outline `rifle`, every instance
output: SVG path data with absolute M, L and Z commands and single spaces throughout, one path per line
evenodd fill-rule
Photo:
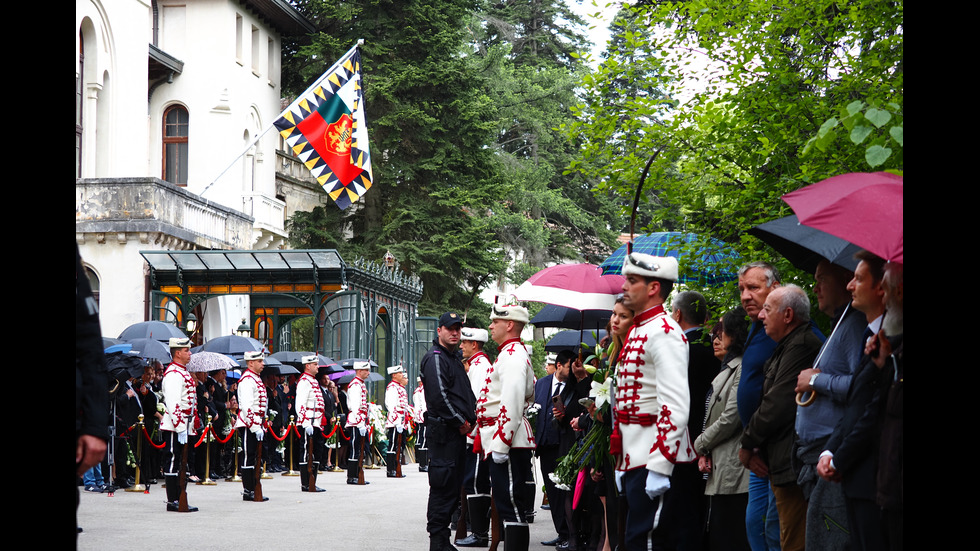
M 255 483 L 253 500 L 257 502 L 261 502 L 264 500 L 262 492 L 261 473 L 262 475 L 262 457 L 263 441 L 257 441 L 255 465 L 253 470 Z
M 314 435 L 310 435 L 308 438 L 307 448 L 308 482 L 308 488 L 311 492 L 315 491 L 315 478 L 314 455 L 313 451 L 314 441 Z
M 396 430 L 396 443 L 395 450 L 396 472 L 396 476 L 400 478 L 403 476 L 402 471 L 402 464 L 401 457 L 402 447 L 404 443 L 404 431 L 400 433 Z
M 364 442 L 367 437 L 367 433 L 366 435 L 360 436 L 360 447 L 358 461 L 358 485 L 365 485 L 364 471 L 363 467 L 364 457 L 365 453 Z M 360 431 L 359 427 L 355 427 L 355 430 Z
M 188 441 L 182 445 L 182 449 L 180 471 L 178 482 L 180 490 L 178 501 L 178 512 L 188 512 L 189 510 L 187 499 L 186 485 L 187 479 L 188 446 L 190 445 L 190 435 L 189 431 L 190 425 L 190 418 L 188 415 L 187 424 Z M 177 433 L 174 433 L 174 438 L 177 438 Z

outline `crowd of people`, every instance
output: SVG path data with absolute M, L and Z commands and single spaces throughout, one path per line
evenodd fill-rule
M 275 365 L 266 365 L 262 351 L 244 353 L 243 370 L 190 371 L 191 340 L 177 337 L 168 341 L 173 361 L 166 366 L 157 361 L 147 362 L 122 354 L 118 360 L 131 362 L 130 370 L 112 370 L 114 357 L 110 357 L 110 372 L 119 374 L 109 387 L 107 409 L 112 431 L 104 429 L 113 452 L 80 474 L 85 492 L 105 492 L 164 482 L 168 511 L 196 511 L 195 506 L 182 506 L 180 494 L 189 482 L 206 484 L 241 477 L 244 501 L 269 501 L 261 492 L 261 474 L 292 470 L 300 474 L 300 491 L 323 492 L 316 482 L 319 473 L 348 471 L 348 484 L 365 483 L 359 469 L 372 469 L 384 462 L 391 477 L 407 458 L 408 432 L 422 412 L 413 411 L 406 394 L 407 377 L 401 365 L 388 368 L 391 381 L 386 390 L 385 408 L 369 402 L 365 385 L 370 369 L 370 362 L 355 362 L 353 379 L 339 385 L 330 378 L 331 371 L 313 353 L 301 358 L 302 373 L 286 375 Z M 366 453 L 360 442 L 368 438 Z
M 549 356 L 546 376 L 536 380 L 520 334 L 528 320 L 527 310 L 515 304 L 493 306 L 488 333 L 448 311 L 440 318 L 437 337 L 421 364 L 431 462 L 427 528 L 431 551 L 452 549 L 453 513 L 464 495 L 468 536 L 454 539 L 457 547 L 487 547 L 492 508 L 500 516 L 506 550 L 527 549 L 536 486 L 532 457 L 537 457 L 555 536 L 541 544 L 563 550 L 704 550 L 901 549 L 903 545 L 903 352 L 903 266 L 862 251 L 855 271 L 823 260 L 817 267 L 813 287 L 819 309 L 832 319 L 832 330 L 826 337 L 812 320 L 809 296 L 798 284 L 782 283 L 774 266 L 756 261 L 740 268 L 737 284 L 742 306 L 712 316 L 706 298 L 696 291 L 673 292 L 679 269 L 675 258 L 631 253 L 625 263 L 623 292 L 617 299 L 599 357 L 585 359 L 571 350 Z M 595 425 L 606 427 L 611 461 L 582 461 L 572 486 L 557 476 Z M 608 408 L 596 408 L 603 386 L 592 375 L 603 364 L 613 372 Z M 488 362 L 482 348 L 491 339 L 497 346 L 497 361 Z
M 537 492 L 542 484 L 555 536 L 541 544 L 563 550 L 602 551 L 652 549 L 690 550 L 901 549 L 903 545 L 903 266 L 862 251 L 855 271 L 824 261 L 817 266 L 813 288 L 818 308 L 834 321 L 826 338 L 811 318 L 811 302 L 801 286 L 782 283 L 775 267 L 763 262 L 746 263 L 737 273 L 741 307 L 713 314 L 704 296 L 694 291 L 673 292 L 678 275 L 677 259 L 633 253 L 625 260 L 623 292 L 616 301 L 599 354 L 585 359 L 575 350 L 548 356 L 547 375 L 537 379 L 521 335 L 530 315 L 520 304 L 493 305 L 487 330 L 451 311 L 440 316 L 435 340 L 420 362 L 420 375 L 410 401 L 404 367 L 389 366 L 384 408 L 369 403 L 366 383 L 372 365 L 355 363 L 355 376 L 348 384 L 335 385 L 314 354 L 302 358 L 303 373 L 287 377 L 265 364 L 262 352 L 247 353 L 243 372 L 190 372 L 190 339 L 170 339 L 171 364 L 152 363 L 115 380 L 108 408 L 114 435 L 95 426 L 96 439 L 110 438 L 113 462 L 94 465 L 80 442 L 77 467 L 86 491 L 97 492 L 135 485 L 137 465 L 143 485 L 165 481 L 168 511 L 196 511 L 187 501 L 187 483 L 241 476 L 243 500 L 263 503 L 260 472 L 300 471 L 299 491 L 318 492 L 317 473 L 346 470 L 348 485 L 363 485 L 377 427 L 389 445 L 378 456 L 390 477 L 400 477 L 409 444 L 429 482 L 426 526 L 432 551 L 490 545 L 492 518 L 498 518 L 506 551 L 528 550 Z M 596 461 L 583 461 L 571 486 L 556 476 L 593 428 L 608 436 Z M 604 387 L 592 374 L 604 365 L 611 381 Z M 283 453 L 283 436 L 293 433 L 292 453 Z M 484 349 L 492 340 L 497 359 L 490 363 Z M 535 479 L 535 456 L 544 480 Z

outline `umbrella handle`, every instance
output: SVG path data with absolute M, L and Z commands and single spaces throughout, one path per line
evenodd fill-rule
M 809 397 L 804 400 L 804 396 L 806 396 L 807 392 L 797 392 L 795 401 L 797 405 L 803 407 L 807 407 L 811 405 L 815 399 L 817 393 L 810 391 L 809 393 Z
M 636 193 L 634 199 L 630 222 L 630 239 L 627 248 L 627 254 L 631 254 L 634 231 L 635 220 L 642 189 L 649 170 L 652 163 L 666 146 L 665 144 L 658 148 L 648 161 L 644 169 L 637 187 Z

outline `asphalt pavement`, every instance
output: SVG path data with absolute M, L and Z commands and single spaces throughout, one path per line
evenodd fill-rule
M 188 485 L 188 503 L 201 509 L 192 513 L 166 512 L 165 489 L 160 485 L 151 485 L 149 493 L 118 491 L 111 495 L 82 491 L 76 520 L 83 529 L 77 540 L 78 550 L 138 549 L 145 551 L 184 549 L 203 549 L 219 551 L 326 548 L 348 551 L 375 551 L 428 550 L 428 536 L 425 530 L 428 480 L 415 463 L 403 466 L 404 479 L 388 478 L 384 469 L 365 469 L 365 478 L 370 484 L 363 486 L 346 485 L 346 472 L 319 473 L 317 484 L 327 491 L 319 493 L 300 492 L 300 478 L 276 473 L 263 481 L 263 491 L 269 502 L 259 503 L 242 501 L 242 483 L 221 480 L 212 486 Z M 531 549 L 554 549 L 539 544 L 555 536 L 549 512 L 540 509 L 542 494 L 538 490 L 535 501 L 536 521 L 531 524 Z M 540 471 L 536 470 L 540 489 Z

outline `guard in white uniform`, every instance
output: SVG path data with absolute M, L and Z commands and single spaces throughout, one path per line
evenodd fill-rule
M 169 344 L 173 362 L 168 365 L 161 382 L 165 410 L 160 428 L 164 433 L 164 445 L 163 467 L 166 484 L 168 511 L 178 511 L 178 500 L 182 489 L 179 485 L 179 478 L 183 448 L 188 442 L 188 436 L 196 435 L 195 424 L 195 415 L 197 404 L 196 382 L 185 368 L 191 357 L 191 341 L 187 338 L 170 338 Z M 188 512 L 198 511 L 197 507 L 188 507 Z
M 533 511 L 534 483 L 532 468 L 532 454 L 535 444 L 530 424 L 524 416 L 525 407 L 534 400 L 534 377 L 528 351 L 520 340 L 520 335 L 529 318 L 527 310 L 518 305 L 492 306 L 490 335 L 499 344 L 496 362 L 489 369 L 477 401 L 477 418 L 478 428 L 476 448 L 482 450 L 484 459 L 488 461 L 494 502 L 503 522 L 508 551 L 527 550 L 529 543 L 528 511 Z
M 348 484 L 357 485 L 360 473 L 358 461 L 361 453 L 362 441 L 366 454 L 370 443 L 367 439 L 369 423 L 368 394 L 365 382 L 370 372 L 370 363 L 366 361 L 354 363 L 355 377 L 350 383 L 347 390 L 347 398 L 349 411 L 345 427 L 353 429 L 350 444 L 350 451 L 348 459 Z
M 455 540 L 455 545 L 461 547 L 487 547 L 489 543 L 489 514 L 491 506 L 491 488 L 488 462 L 482 460 L 481 454 L 473 450 L 474 434 L 467 437 L 467 450 L 465 468 L 463 474 L 463 488 L 466 495 L 471 532 L 467 537 Z M 460 348 L 463 354 L 463 363 L 474 395 L 478 397 L 486 383 L 487 374 L 492 366 L 482 348 L 489 338 L 488 332 L 482 328 L 462 327 L 461 332 Z
M 319 462 L 316 458 L 315 446 L 318 441 L 322 446 L 322 428 L 325 422 L 324 415 L 325 403 L 322 389 L 316 379 L 318 368 L 318 358 L 316 354 L 301 357 L 304 368 L 304 372 L 296 384 L 295 404 L 296 418 L 296 424 L 303 430 L 304 436 L 301 440 L 299 459 L 299 467 L 301 486 L 302 491 L 317 492 L 322 492 L 325 490 L 315 485 L 319 470 Z M 313 458 L 312 488 L 310 485 L 309 462 L 310 449 L 314 449 Z
M 687 430 L 690 400 L 687 373 L 689 351 L 683 331 L 665 311 L 663 304 L 678 276 L 678 264 L 675 258 L 631 253 L 624 262 L 624 304 L 635 311 L 634 324 L 620 353 L 616 377 L 615 423 L 611 446 L 617 458 L 617 483 L 623 490 L 629 505 L 627 520 L 625 550 L 647 549 L 655 535 L 663 510 L 663 494 L 670 488 L 670 477 L 675 463 L 695 461 L 697 457 Z
M 256 464 L 256 454 L 265 434 L 264 423 L 268 408 L 268 399 L 265 385 L 260 378 L 265 365 L 263 352 L 259 351 L 244 353 L 247 369 L 239 380 L 237 392 L 239 405 L 239 411 L 235 426 L 238 430 L 242 446 L 242 452 L 239 457 L 239 467 L 243 484 L 243 501 L 255 501 L 255 491 L 256 477 L 262 474 L 255 472 L 263 467 Z M 263 501 L 268 501 L 268 497 L 263 496 Z
M 417 386 L 413 393 L 412 402 L 412 418 L 415 423 L 416 427 L 415 449 L 419 472 L 428 472 L 428 449 L 426 439 L 426 427 L 424 421 L 424 416 L 426 409 L 426 405 L 423 385 L 421 381 L 421 377 L 417 377 Z
M 403 365 L 390 366 L 387 370 L 392 379 L 386 388 L 385 399 L 385 407 L 387 412 L 386 423 L 386 434 L 388 441 L 388 452 L 386 456 L 387 478 L 397 478 L 397 462 L 401 461 L 401 457 L 408 435 L 408 424 L 409 406 L 406 388 L 407 378 Z M 403 473 L 400 477 L 406 477 Z

